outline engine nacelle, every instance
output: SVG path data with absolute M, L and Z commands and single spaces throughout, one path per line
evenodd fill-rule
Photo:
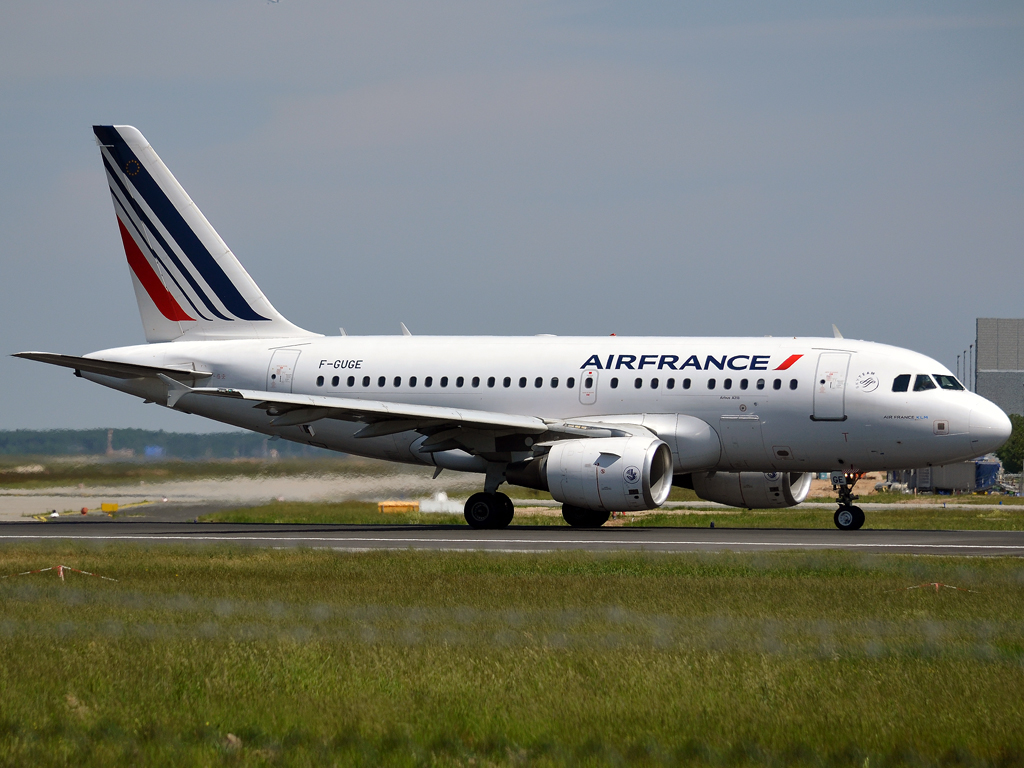
M 567 440 L 556 442 L 545 456 L 515 465 L 509 465 L 505 479 L 510 483 L 549 491 L 556 500 L 572 506 L 601 511 L 633 511 L 657 508 L 666 500 L 671 489 L 673 461 L 670 447 L 663 441 L 653 437 L 636 436 Z
M 702 472 L 692 474 L 693 489 L 701 499 L 732 506 L 752 509 L 789 507 L 801 503 L 807 497 L 813 477 L 811 473 L 769 472 Z

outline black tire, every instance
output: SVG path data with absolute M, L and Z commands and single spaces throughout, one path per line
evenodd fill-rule
M 863 524 L 863 513 L 859 508 L 845 505 L 841 505 L 834 514 L 834 522 L 837 528 L 841 530 L 855 530 L 861 526 L 858 525 L 858 518 L 861 525 Z M 857 516 L 860 511 L 860 517 Z
M 504 512 L 500 519 L 500 524 L 495 527 L 504 528 L 511 523 L 514 517 L 515 511 L 514 503 L 506 494 L 498 492 L 495 495 L 502 503 L 504 507 Z
M 475 529 L 493 529 L 506 527 L 510 523 L 514 513 L 514 507 L 511 501 L 505 494 L 480 492 L 472 495 L 467 501 L 464 510 L 464 516 L 469 526 Z
M 857 530 L 861 529 L 865 522 L 865 514 L 863 510 L 856 506 L 851 507 L 855 517 L 853 530 Z
M 568 525 L 575 528 L 597 528 L 602 526 L 610 517 L 610 512 L 591 510 L 573 506 L 567 504 L 563 504 L 562 511 L 563 518 Z

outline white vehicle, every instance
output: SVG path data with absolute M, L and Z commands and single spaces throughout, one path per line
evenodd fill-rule
M 563 505 L 563 517 L 572 526 L 600 527 L 613 511 L 654 509 L 665 502 L 673 484 L 691 488 L 703 499 L 744 508 L 788 507 L 805 499 L 814 472 L 832 472 L 840 502 L 834 520 L 841 529 L 859 529 L 865 519 L 851 492 L 859 473 L 949 463 L 982 455 L 1000 447 L 1012 431 L 1008 417 L 994 404 L 964 388 L 944 365 L 924 355 L 887 345 L 836 338 L 552 337 L 433 337 L 404 334 L 391 337 L 327 337 L 298 328 L 278 313 L 137 129 L 127 126 L 94 126 L 148 344 L 106 350 L 79 357 L 28 351 L 17 356 L 73 369 L 77 376 L 161 405 L 269 435 L 352 454 L 483 474 L 483 490 L 468 500 L 464 516 L 473 528 L 507 527 L 515 512 L 511 500 L 497 489 L 504 483 L 546 490 Z

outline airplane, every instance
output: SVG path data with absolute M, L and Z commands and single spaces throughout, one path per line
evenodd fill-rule
M 351 454 L 431 467 L 482 474 L 482 490 L 468 498 L 463 514 L 472 528 L 504 528 L 514 519 L 514 504 L 498 487 L 505 484 L 549 491 L 570 526 L 592 528 L 605 524 L 611 513 L 657 509 L 675 486 L 690 488 L 703 500 L 747 509 L 792 507 L 806 499 L 814 473 L 829 473 L 838 496 L 834 522 L 842 530 L 858 530 L 866 521 L 852 488 L 864 472 L 923 467 L 968 460 L 999 448 L 1011 434 L 1010 420 L 995 404 L 967 390 L 943 364 L 917 352 L 877 343 L 833 337 L 563 337 L 413 336 L 403 324 L 401 336 L 325 336 L 293 325 L 273 306 L 142 135 L 132 126 L 94 126 L 147 342 L 78 356 L 38 352 L 18 352 L 19 357 L 73 369 L 76 376 L 166 407 L 276 437 Z

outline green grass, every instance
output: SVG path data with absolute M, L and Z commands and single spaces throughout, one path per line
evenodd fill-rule
M 720 765 L 1024 765 L 1024 565 L 1020 560 L 852 556 L 839 553 L 642 555 L 375 552 L 355 554 L 294 550 L 51 545 L 0 547 L 1 572 L 10 573 L 60 562 L 119 579 L 115 583 L 69 573 L 62 584 L 53 572 L 0 580 L 0 763 L 7 765 Z M 926 582 L 950 583 L 973 591 L 905 589 Z
M 321 459 L 293 458 L 273 460 L 245 459 L 214 459 L 198 461 L 172 460 L 155 461 L 145 460 L 110 460 L 94 457 L 86 459 L 43 457 L 0 457 L 0 488 L 30 489 L 81 484 L 90 485 L 108 485 L 137 484 L 141 481 L 158 482 L 214 478 L 302 476 L 307 475 L 341 475 L 394 474 L 396 465 L 385 462 L 341 456 Z M 429 474 L 429 468 L 410 467 L 406 469 Z
M 199 517 L 199 522 L 298 524 L 398 525 L 466 525 L 463 514 L 426 513 L 379 513 L 377 503 L 353 501 L 332 503 L 312 502 L 274 502 L 261 506 L 238 508 L 212 513 Z M 516 516 L 516 524 L 523 525 L 564 524 L 561 517 L 527 515 Z
M 466 525 L 463 516 L 450 514 L 380 514 L 375 503 L 363 502 L 323 503 L 319 502 L 275 502 L 266 505 L 222 511 L 200 517 L 201 522 L 382 525 Z M 775 510 L 745 510 L 720 508 L 703 510 L 682 509 L 623 515 L 622 524 L 627 527 L 708 527 L 713 520 L 717 528 L 813 528 L 834 529 L 833 509 L 796 508 Z M 924 509 L 904 506 L 892 509 L 867 511 L 865 529 L 932 530 L 1024 530 L 1024 508 L 1019 506 L 987 507 L 976 509 Z M 528 514 L 519 511 L 513 521 L 512 526 L 565 525 L 560 516 Z

